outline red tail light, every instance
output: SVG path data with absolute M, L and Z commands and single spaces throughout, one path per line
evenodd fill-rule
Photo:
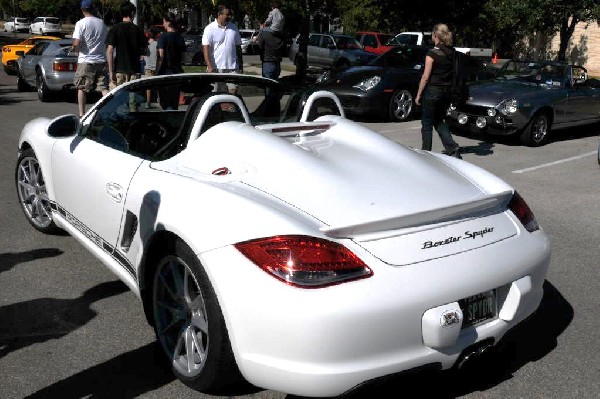
M 525 229 L 531 232 L 539 230 L 539 225 L 536 220 L 534 215 L 522 197 L 515 191 L 514 195 L 509 204 L 509 208 L 515 215 L 523 225 Z
M 266 272 L 290 285 L 302 288 L 319 288 L 353 280 L 371 277 L 373 273 L 357 256 L 341 244 L 318 238 L 305 236 L 276 236 L 234 244 L 236 248 L 245 256 Z
M 77 63 L 69 62 L 55 62 L 53 65 L 53 70 L 56 71 L 67 72 L 76 71 L 77 67 Z

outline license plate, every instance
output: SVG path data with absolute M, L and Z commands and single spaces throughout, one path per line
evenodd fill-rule
M 490 290 L 485 292 L 469 297 L 463 299 L 459 301 L 459 305 L 463 313 L 463 320 L 462 329 L 466 328 L 484 323 L 497 317 L 497 309 L 496 290 Z

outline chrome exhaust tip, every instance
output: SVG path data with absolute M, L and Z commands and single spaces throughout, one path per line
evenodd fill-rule
M 466 348 L 461 354 L 455 365 L 455 367 L 459 370 L 463 369 L 467 363 L 475 359 L 480 357 L 490 349 L 494 346 L 494 338 L 488 338 Z

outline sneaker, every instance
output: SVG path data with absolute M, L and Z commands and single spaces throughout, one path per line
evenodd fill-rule
M 151 108 L 151 104 L 149 103 L 145 103 L 145 107 L 146 109 L 150 109 Z

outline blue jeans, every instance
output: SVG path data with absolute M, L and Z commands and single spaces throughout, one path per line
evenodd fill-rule
M 262 76 L 268 78 L 276 80 L 278 79 L 281 71 L 280 63 L 278 62 L 272 62 L 268 61 L 262 63 Z
M 449 93 L 450 87 L 442 86 L 435 86 L 429 85 L 424 89 L 422 104 L 422 115 L 421 117 L 422 127 L 421 131 L 422 135 L 422 150 L 432 151 L 432 140 L 433 128 L 435 127 L 445 149 L 446 153 L 450 154 L 458 150 L 459 146 L 453 139 L 450 132 L 449 127 L 445 120 L 446 112 L 449 105 Z

